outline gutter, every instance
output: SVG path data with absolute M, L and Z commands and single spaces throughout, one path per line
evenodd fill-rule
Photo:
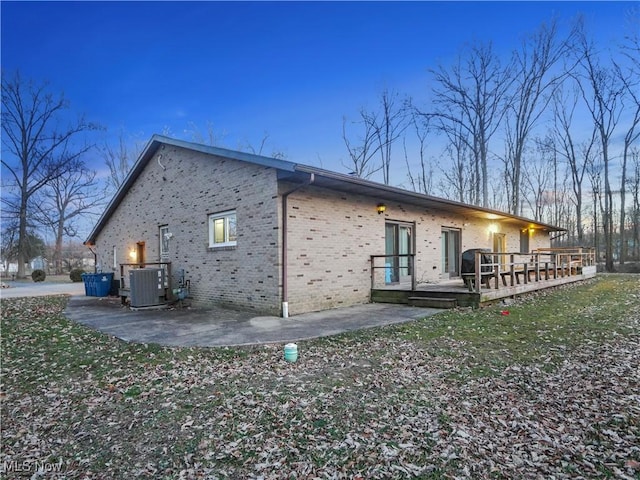
M 282 194 L 282 210 L 283 214 L 282 227 L 282 318 L 289 318 L 288 307 L 288 255 L 287 251 L 288 243 L 288 213 L 287 215 L 288 196 L 297 191 L 314 183 L 315 179 L 315 173 L 310 173 L 309 180 Z

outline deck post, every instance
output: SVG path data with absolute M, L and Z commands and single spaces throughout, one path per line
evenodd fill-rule
M 512 254 L 510 257 L 510 286 L 514 286 L 515 284 L 515 256 Z
M 478 293 L 481 291 L 481 272 L 480 268 L 481 260 L 481 252 L 476 251 L 475 254 L 475 273 L 474 271 L 475 279 L 475 289 L 474 291 Z
M 375 287 L 375 273 L 374 275 L 375 269 L 374 271 L 375 265 L 375 258 L 372 254 L 370 257 L 370 267 L 371 285 L 371 289 L 372 291 Z
M 545 280 L 549 280 L 549 262 L 545 262 Z
M 416 275 L 415 266 L 415 254 L 411 254 L 409 257 L 410 267 L 412 275 L 411 276 L 412 291 L 415 291 L 417 287 Z

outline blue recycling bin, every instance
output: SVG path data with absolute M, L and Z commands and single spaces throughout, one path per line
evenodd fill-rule
M 103 297 L 108 296 L 112 286 L 113 278 L 113 272 L 101 273 L 91 274 L 85 273 L 81 275 L 85 286 L 85 295 L 90 296 Z
M 85 289 L 85 296 L 96 296 L 95 275 L 93 274 L 84 273 L 81 275 L 83 280 Z
M 100 297 L 104 297 L 108 296 L 112 286 L 113 276 L 113 271 L 108 273 L 104 273 L 96 274 L 96 296 Z

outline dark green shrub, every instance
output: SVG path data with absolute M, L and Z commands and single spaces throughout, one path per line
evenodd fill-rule
M 71 270 L 69 275 L 72 282 L 81 282 L 83 281 L 82 276 L 82 274 L 86 273 L 83 269 L 77 268 L 72 270 Z
M 42 282 L 44 281 L 46 277 L 46 273 L 42 270 L 34 270 L 31 275 L 33 281 L 36 282 Z

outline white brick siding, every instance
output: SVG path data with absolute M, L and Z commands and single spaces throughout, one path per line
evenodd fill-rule
M 172 264 L 174 287 L 181 269 L 191 284 L 191 295 L 195 304 L 222 304 L 275 314 L 280 314 L 282 297 L 281 259 L 282 237 L 282 194 L 301 185 L 278 182 L 276 169 L 165 144 L 155 152 L 95 239 L 98 261 L 104 271 L 113 268 L 115 251 L 117 264 L 130 262 L 129 253 L 140 242 L 145 242 L 146 262 L 160 261 L 159 226 L 167 225 L 171 235 L 168 259 Z M 461 251 L 471 248 L 493 248 L 493 239 L 488 226 L 493 223 L 499 231 L 506 234 L 506 251 L 517 252 L 520 248 L 520 226 L 411 205 L 385 201 L 386 213 L 378 214 L 375 208 L 381 199 L 327 190 L 311 185 L 292 192 L 288 198 L 288 293 L 289 311 L 291 315 L 334 307 L 368 302 L 370 297 L 370 256 L 385 254 L 385 220 L 415 223 L 416 277 L 419 282 L 437 283 L 442 277 L 441 231 L 443 227 L 459 229 L 461 233 Z M 238 236 L 236 247 L 209 248 L 208 215 L 232 210 L 236 211 Z M 530 239 L 529 248 L 549 247 L 548 233 L 535 233 Z M 119 269 L 115 268 L 115 278 L 119 278 Z
M 195 302 L 200 304 L 215 303 L 248 308 L 275 313 L 279 312 L 279 225 L 277 207 L 277 183 L 275 170 L 244 162 L 220 158 L 172 146 L 164 146 L 148 163 L 97 238 L 98 260 L 104 269 L 113 265 L 112 251 L 115 245 L 117 253 L 117 263 L 130 262 L 128 253 L 140 240 L 146 243 L 146 261 L 159 261 L 159 225 L 167 225 L 173 236 L 169 243 L 169 259 L 172 263 L 175 284 L 179 270 L 185 269 L 185 277 L 191 281 L 191 294 Z M 236 209 L 238 238 L 236 248 L 208 249 L 208 214 Z
M 415 223 L 416 273 L 418 282 L 438 283 L 442 278 L 441 232 L 443 227 L 459 229 L 461 233 L 461 251 L 471 248 L 493 248 L 493 236 L 488 227 L 493 224 L 498 232 L 506 234 L 507 252 L 520 252 L 520 227 L 493 221 L 457 215 L 449 212 L 430 210 L 412 205 L 386 202 L 386 212 L 379 215 L 376 210 L 379 199 L 325 190 L 312 186 L 291 194 L 288 201 L 288 261 L 289 310 L 291 314 L 368 302 L 370 293 L 370 256 L 385 254 L 385 224 L 386 220 Z M 549 246 L 548 233 L 536 233 L 530 239 L 530 249 Z

